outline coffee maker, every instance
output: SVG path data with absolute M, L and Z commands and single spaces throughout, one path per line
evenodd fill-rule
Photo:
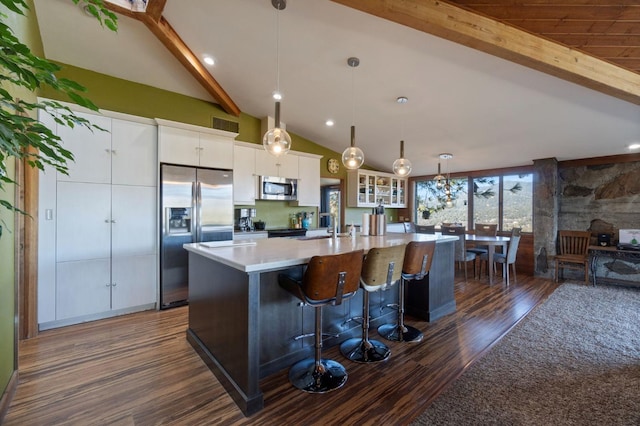
M 250 231 L 254 231 L 253 219 L 256 215 L 256 208 L 236 208 L 235 211 L 235 217 L 236 225 L 239 230 L 243 232 Z

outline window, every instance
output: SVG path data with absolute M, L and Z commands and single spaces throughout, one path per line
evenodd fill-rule
M 450 182 L 452 206 L 448 207 L 446 201 L 446 194 L 443 188 L 438 188 L 435 181 L 431 179 L 414 181 L 416 185 L 414 205 L 417 224 L 432 225 L 440 225 L 444 222 L 459 223 L 465 226 L 469 229 L 473 229 L 475 223 L 497 223 L 499 230 L 508 232 L 514 227 L 521 227 L 523 232 L 533 232 L 533 177 L 532 173 L 513 174 L 451 178 Z M 473 196 L 469 197 L 469 188 L 473 188 L 472 192 Z M 468 220 L 471 213 L 473 220 Z
M 468 200 L 467 196 L 468 190 L 468 178 L 454 178 L 449 181 L 451 193 L 451 206 L 447 207 L 447 198 L 443 189 L 437 187 L 436 182 L 432 180 L 416 181 L 416 200 L 415 200 L 417 224 L 432 225 L 439 225 L 444 222 L 460 223 L 465 226 L 468 226 L 467 222 Z
M 521 227 L 523 232 L 533 232 L 533 226 L 532 222 L 533 212 L 533 187 L 532 182 L 533 178 L 533 174 L 523 174 L 519 175 L 507 175 L 503 176 L 503 203 L 502 226 L 502 230 L 510 230 L 514 227 Z
M 499 191 L 499 176 L 481 177 L 473 179 L 473 201 L 474 223 L 493 224 L 498 223 L 499 215 L 499 199 L 498 195 Z

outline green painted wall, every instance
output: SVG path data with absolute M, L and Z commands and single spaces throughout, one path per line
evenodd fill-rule
M 3 228 L 2 237 L 0 237 L 0 391 L 4 392 L 17 364 L 15 357 L 16 350 L 15 319 L 15 277 L 14 264 L 16 248 L 14 242 L 14 214 L 9 212 L 5 208 L 0 208 L 0 224 Z M 0 12 L 7 16 L 3 20 L 13 31 L 15 35 L 37 55 L 43 55 L 43 50 L 35 14 L 28 12 L 26 18 L 16 14 L 0 6 Z M 2 86 L 14 95 L 28 101 L 35 101 L 36 98 L 34 94 L 23 89 Z M 14 186 L 8 186 L 4 191 L 0 191 L 0 198 L 14 203 L 15 190 Z M 9 178 L 15 178 L 14 159 L 10 158 L 6 161 Z M 33 0 L 26 0 L 27 5 L 33 10 Z
M 262 143 L 261 120 L 243 113 L 238 117 L 227 114 L 216 104 L 145 85 L 113 77 L 64 64 L 60 64 L 64 69 L 59 75 L 79 82 L 87 88 L 89 97 L 99 108 L 150 118 L 160 118 L 207 127 L 211 127 L 213 117 L 239 122 L 239 134 L 236 140 L 259 144 Z M 267 222 L 269 227 L 282 227 L 288 225 L 289 214 L 304 211 L 317 211 L 317 209 L 290 207 L 288 203 L 258 202 L 256 206 L 259 218 Z M 326 165 L 329 158 L 340 158 L 341 154 L 326 148 L 300 136 L 292 133 L 292 150 L 322 155 L 321 164 L 321 177 L 347 179 L 344 167 L 335 175 L 328 172 Z M 370 209 L 355 209 L 347 208 L 346 213 L 348 220 L 346 224 L 359 223 L 362 213 Z M 68 101 L 52 90 L 43 90 L 42 96 L 60 100 Z M 317 213 L 311 226 L 317 226 Z M 348 142 L 348 135 L 345 135 L 345 148 Z M 389 212 L 394 218 L 395 212 Z

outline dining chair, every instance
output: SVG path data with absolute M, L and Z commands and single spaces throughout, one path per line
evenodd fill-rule
M 476 254 L 466 250 L 465 229 L 467 229 L 463 226 L 443 226 L 440 232 L 444 235 L 450 235 L 459 237 L 455 244 L 455 262 L 464 269 L 465 277 L 465 282 L 468 278 L 467 265 L 468 262 L 473 261 L 473 267 L 474 275 L 475 277 L 476 262 Z
M 415 225 L 415 233 L 431 234 L 435 234 L 435 225 Z
M 412 222 L 403 222 L 404 230 L 405 233 L 415 233 L 416 231 L 416 225 Z
M 488 265 L 488 253 L 479 254 L 479 275 L 481 275 L 483 263 L 487 264 L 487 267 L 495 267 L 496 262 L 502 264 L 505 269 L 503 274 L 506 278 L 506 284 L 508 287 L 510 283 L 509 270 L 509 265 L 512 265 L 512 269 L 514 281 L 516 281 L 516 260 L 517 252 L 521 236 L 521 228 L 512 228 L 509 244 L 506 253 L 493 253 L 493 261 L 494 265 Z
M 495 237 L 497 234 L 497 224 L 483 224 L 475 223 L 475 234 L 478 236 L 491 236 Z M 488 253 L 488 246 L 479 244 L 469 248 L 466 250 L 475 253 L 479 256 L 479 255 Z
M 590 244 L 591 233 L 587 231 L 560 230 L 558 233 L 558 253 L 555 257 L 555 281 L 558 282 L 560 273 L 560 269 L 570 269 L 583 270 L 585 283 L 588 283 L 588 248 Z

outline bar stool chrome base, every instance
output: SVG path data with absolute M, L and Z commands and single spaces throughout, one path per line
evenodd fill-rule
M 423 333 L 419 330 L 411 326 L 403 325 L 403 326 L 395 324 L 383 324 L 378 329 L 378 333 L 387 340 L 401 342 L 407 342 L 418 343 L 424 338 Z
M 306 392 L 313 393 L 326 393 L 342 387 L 347 382 L 347 370 L 339 363 L 329 359 L 321 359 L 317 366 L 314 358 L 309 358 L 298 362 L 291 367 L 289 373 L 289 379 L 293 386 Z
M 343 355 L 351 361 L 363 363 L 369 363 L 385 361 L 390 356 L 391 352 L 389 348 L 381 342 L 374 340 L 364 340 L 360 338 L 353 338 L 347 340 L 340 345 L 340 350 Z

